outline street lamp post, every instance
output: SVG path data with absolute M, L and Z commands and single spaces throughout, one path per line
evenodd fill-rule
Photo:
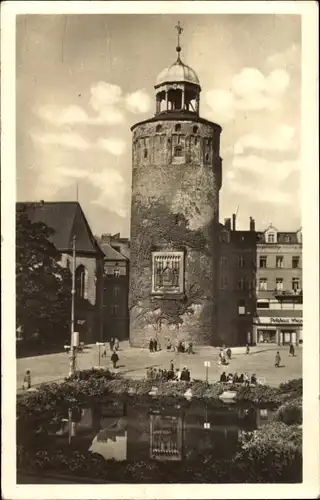
M 105 344 L 101 342 L 96 342 L 96 344 L 98 347 L 98 365 L 100 369 L 101 366 L 101 346 L 102 346 Z
M 72 268 L 72 288 L 71 293 L 72 297 L 71 306 L 71 332 L 70 355 L 70 362 L 69 377 L 73 374 L 75 370 L 76 358 L 76 351 L 74 335 L 75 315 L 75 281 L 76 259 L 76 238 L 77 237 L 73 236 L 73 240 L 72 249 L 73 253 Z

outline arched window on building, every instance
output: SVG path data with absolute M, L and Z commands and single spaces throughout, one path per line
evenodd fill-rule
M 75 289 L 76 297 L 83 299 L 87 299 L 88 295 L 88 274 L 86 269 L 83 265 L 79 265 L 76 270 L 75 275 Z
M 183 150 L 181 146 L 177 146 L 176 148 L 175 146 L 174 152 L 174 156 L 177 157 L 183 157 Z

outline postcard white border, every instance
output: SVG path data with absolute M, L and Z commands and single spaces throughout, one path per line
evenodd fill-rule
M 119 1 L 98 2 L 92 1 L 30 2 L 8 1 L 1 4 L 1 51 L 2 71 L 1 92 L 2 134 L 1 148 L 2 166 L 1 220 L 2 228 L 2 423 L 2 494 L 5 499 L 90 499 L 157 499 L 272 498 L 316 498 L 319 494 L 319 332 L 319 211 L 318 194 L 319 176 L 318 135 L 319 131 L 318 116 L 318 26 L 317 22 L 318 4 L 312 1 L 271 2 L 263 1 L 216 2 L 206 1 L 153 2 Z M 304 345 L 303 349 L 304 405 L 304 479 L 302 484 L 284 485 L 274 484 L 207 485 L 78 485 L 16 485 L 15 442 L 15 306 L 14 302 L 15 250 L 15 101 L 15 15 L 28 14 L 63 14 L 82 13 L 91 14 L 142 13 L 177 14 L 296 14 L 302 16 L 302 201 L 304 240 Z

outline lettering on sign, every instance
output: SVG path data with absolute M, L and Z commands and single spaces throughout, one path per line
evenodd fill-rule
M 279 317 L 277 318 L 271 317 L 270 320 L 271 323 L 276 323 L 289 324 L 293 323 L 298 324 L 302 324 L 302 319 L 300 318 L 283 318 Z

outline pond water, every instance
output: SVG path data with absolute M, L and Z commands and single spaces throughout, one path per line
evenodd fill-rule
M 193 460 L 202 455 L 213 454 L 218 457 L 227 456 L 233 454 L 246 433 L 265 425 L 272 418 L 273 410 L 266 408 L 258 408 L 231 403 L 211 406 L 199 401 L 193 402 L 186 406 L 178 403 L 160 407 L 151 401 L 145 402 L 123 402 L 115 400 L 109 400 L 92 407 L 82 408 L 81 413 L 76 423 L 66 419 L 61 428 L 54 436 L 54 440 L 57 445 L 64 444 L 69 441 L 78 448 L 98 454 L 108 460 L 125 461 L 123 460 L 137 461 L 149 459 L 167 461 Z

